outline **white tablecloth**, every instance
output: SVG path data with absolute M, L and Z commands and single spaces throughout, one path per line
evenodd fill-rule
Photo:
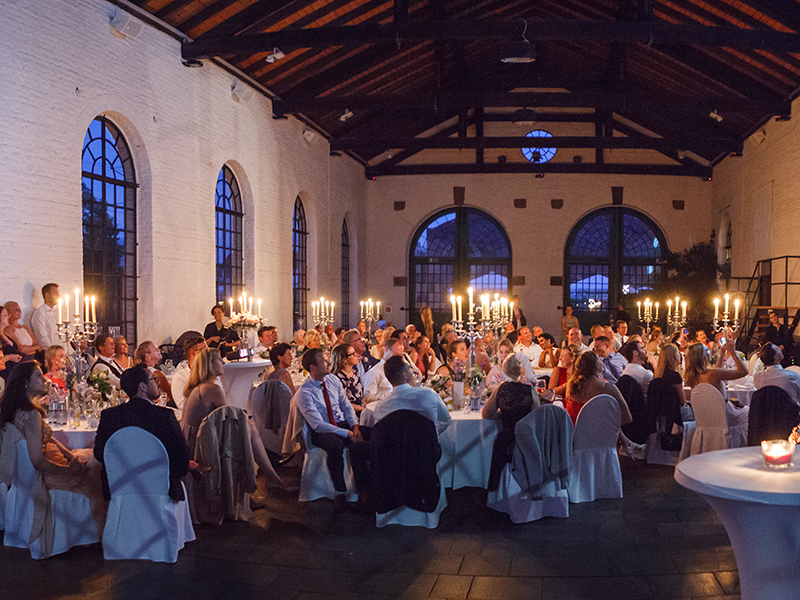
M 261 373 L 272 364 L 269 360 L 255 359 L 251 362 L 245 361 L 228 362 L 224 366 L 224 371 L 221 378 L 223 387 L 225 391 L 228 404 L 242 409 L 247 410 L 249 397 L 255 383 Z
M 800 586 L 800 509 L 800 466 L 778 471 L 764 467 L 760 446 L 703 453 L 689 458 L 676 465 L 675 478 L 678 483 L 702 495 L 718 514 L 730 537 L 738 564 L 742 600 L 771 600 L 797 597 Z
M 74 429 L 62 426 L 51 426 L 53 431 L 53 437 L 66 446 L 71 449 L 80 449 L 93 448 L 96 432 L 96 428 L 90 428 L 84 419 L 78 428 Z
M 730 400 L 737 400 L 744 406 L 750 406 L 753 393 L 756 391 L 755 387 L 750 388 L 738 385 L 734 386 L 731 386 L 726 389 L 726 398 Z

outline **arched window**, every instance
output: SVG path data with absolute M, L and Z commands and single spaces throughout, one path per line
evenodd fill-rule
M 133 347 L 136 343 L 137 293 L 136 248 L 136 184 L 134 164 L 128 145 L 116 126 L 105 117 L 99 116 L 92 121 L 85 136 L 82 153 L 82 200 L 84 289 L 86 294 L 96 296 L 97 320 L 101 329 L 106 330 L 110 327 L 120 327 L 120 332 Z
M 307 242 L 308 234 L 306 217 L 302 201 L 298 195 L 294 206 L 293 229 L 293 312 L 294 330 L 306 328 L 308 290 L 307 263 Z
M 217 300 L 225 303 L 227 299 L 241 295 L 243 280 L 242 228 L 243 218 L 241 196 L 237 180 L 229 167 L 223 166 L 218 177 L 215 194 L 216 263 L 216 278 Z
M 341 238 L 341 326 L 349 329 L 350 289 L 350 246 L 347 222 L 343 219 Z
M 644 214 L 626 207 L 609 207 L 594 211 L 582 218 L 573 228 L 569 235 L 565 250 L 564 304 L 571 304 L 578 316 L 585 316 L 581 321 L 583 330 L 595 323 L 607 323 L 608 314 L 616 312 L 618 302 L 624 301 L 624 295 L 647 293 L 663 275 L 663 264 L 667 251 L 665 237 L 656 224 Z
M 504 295 L 509 293 L 512 259 L 510 241 L 502 225 L 487 213 L 473 208 L 462 207 L 439 212 L 424 222 L 413 237 L 410 250 L 409 299 L 412 318 L 416 318 L 422 306 L 430 306 L 438 323 L 449 321 L 452 317 L 449 297 L 455 290 L 466 299 L 467 288 L 471 286 L 475 290 L 476 298 L 482 293 L 499 293 Z

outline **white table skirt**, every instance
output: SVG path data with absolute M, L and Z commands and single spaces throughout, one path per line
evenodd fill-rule
M 254 384 L 261 373 L 272 364 L 269 360 L 255 359 L 251 362 L 245 361 L 237 361 L 225 363 L 223 373 L 221 377 L 223 387 L 225 391 L 228 404 L 242 409 L 247 410 L 249 398 Z
M 740 386 L 733 386 L 726 389 L 726 399 L 731 400 L 737 400 L 744 406 L 750 406 L 751 401 L 753 394 L 756 390 L 755 388 L 744 388 Z
M 736 557 L 743 600 L 780 600 L 796 597 L 800 584 L 800 509 L 800 467 L 796 466 L 778 472 L 764 467 L 760 446 L 711 452 L 691 457 L 677 465 L 674 476 L 678 483 L 702 495 L 717 513 L 727 530 Z
M 71 449 L 84 449 L 93 448 L 96 434 L 96 428 L 90 428 L 86 421 L 82 421 L 80 426 L 75 429 L 62 426 L 51 426 L 53 431 L 53 437 L 66 446 Z

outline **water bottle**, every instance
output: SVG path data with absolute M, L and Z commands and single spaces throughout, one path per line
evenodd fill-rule
M 56 423 L 59 425 L 67 425 L 67 407 L 66 398 L 67 397 L 63 396 L 58 399 L 58 407 L 56 413 Z
M 56 413 L 58 409 L 58 391 L 56 386 L 52 386 L 48 392 L 48 418 L 51 424 L 56 424 Z

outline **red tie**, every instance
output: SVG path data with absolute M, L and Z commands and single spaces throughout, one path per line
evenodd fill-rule
M 325 401 L 328 418 L 331 424 L 335 426 L 338 426 L 333 412 L 332 405 L 326 385 L 326 384 L 323 380 L 321 388 L 322 387 L 323 396 Z

